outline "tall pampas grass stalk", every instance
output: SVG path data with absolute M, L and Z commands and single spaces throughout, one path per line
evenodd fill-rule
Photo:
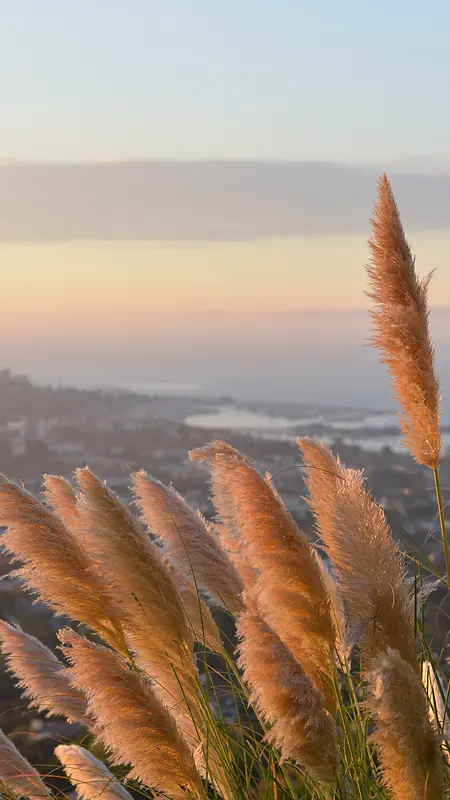
M 69 722 L 76 722 L 88 727 L 93 723 L 86 713 L 86 701 L 83 693 L 74 688 L 70 681 L 70 672 L 57 658 L 54 653 L 37 639 L 21 630 L 20 627 L 11 625 L 0 619 L 0 634 L 1 648 L 9 670 L 18 680 L 18 684 L 31 705 L 51 716 L 63 715 Z
M 367 269 L 370 286 L 369 296 L 376 306 L 372 313 L 374 325 L 372 343 L 380 351 L 382 362 L 386 364 L 390 374 L 395 395 L 402 409 L 401 423 L 404 439 L 416 461 L 429 467 L 433 472 L 441 531 L 443 540 L 448 582 L 450 587 L 450 554 L 438 468 L 441 450 L 440 416 L 441 402 L 438 379 L 436 375 L 434 353 L 429 331 L 428 288 L 431 275 L 422 280 L 418 278 L 415 267 L 415 260 L 405 236 L 389 180 L 385 174 L 378 181 L 378 197 L 372 222 L 374 235 L 369 241 L 371 261 Z
M 343 601 L 351 638 L 360 642 L 367 656 L 372 657 L 391 647 L 399 650 L 403 659 L 417 671 L 418 666 L 414 625 L 414 603 L 411 589 L 407 581 L 402 557 L 394 541 L 383 510 L 365 490 L 362 472 L 345 468 L 322 443 L 304 438 L 298 440 L 306 468 L 305 482 L 309 493 L 309 502 L 317 523 L 318 530 L 338 577 L 338 589 Z
M 37 595 L 50 608 L 88 626 L 114 647 L 123 650 L 125 645 L 121 622 L 116 605 L 105 593 L 105 587 L 92 570 L 92 564 L 87 554 L 64 524 L 54 512 L 47 508 L 24 489 L 7 480 L 4 476 L 0 476 L 0 525 L 8 528 L 1 538 L 2 547 L 16 560 L 20 560 L 24 564 L 13 573 L 20 578 L 26 588 Z
M 283 759 L 294 759 L 302 766 L 307 768 L 313 777 L 319 781 L 332 782 L 337 778 L 338 754 L 334 720 L 325 708 L 322 694 L 316 689 L 300 665 L 278 635 L 265 622 L 254 605 L 250 604 L 249 608 L 240 614 L 237 621 L 237 628 L 239 639 L 239 656 L 238 663 L 243 672 L 244 679 L 251 689 L 250 700 L 261 716 L 270 726 L 267 737 L 281 752 Z
M 165 564 L 161 554 L 139 522 L 108 487 L 86 468 L 77 471 L 76 476 L 80 490 L 79 505 L 79 523 L 76 531 L 103 581 L 109 584 L 111 593 L 117 600 L 122 612 L 127 641 L 139 666 L 154 681 L 156 689 L 177 718 L 193 746 L 197 746 L 199 739 L 198 726 L 202 723 L 198 705 L 198 676 L 194 660 L 194 636 L 172 574 Z
M 308 541 L 300 531 L 279 497 L 264 478 L 244 456 L 221 442 L 213 443 L 190 453 L 190 459 L 207 463 L 212 473 L 214 489 L 229 497 L 227 516 L 243 540 L 247 559 L 258 574 L 256 585 L 250 589 L 267 622 L 292 652 L 316 687 L 324 694 L 328 709 L 333 710 L 335 706 L 334 675 L 333 663 L 336 634 L 331 612 L 329 595 L 316 558 Z
M 49 797 L 51 793 L 44 783 L 36 770 L 19 752 L 15 746 L 5 734 L 0 729 L 0 790 L 7 794 L 10 793 L 15 797 L 36 798 Z
M 149 528 L 161 541 L 164 551 L 174 564 L 184 571 L 190 579 L 194 573 L 196 582 L 201 590 L 208 594 L 216 604 L 234 613 L 238 613 L 242 608 L 241 594 L 243 590 L 242 581 L 221 544 L 219 537 L 199 513 L 193 510 L 179 493 L 148 475 L 143 470 L 133 475 L 133 487 L 137 504 Z
M 104 647 L 88 641 L 69 629 L 65 629 L 60 636 L 71 666 L 72 680 L 75 687 L 86 694 L 88 710 L 96 722 L 98 739 L 106 746 L 114 764 L 126 766 L 131 763 L 130 778 L 136 779 L 152 790 L 165 793 L 174 800 L 185 800 L 189 795 L 199 798 L 204 796 L 202 784 L 189 746 L 181 734 L 171 714 L 157 696 L 150 682 L 143 675 L 133 671 L 119 655 Z
M 384 779 L 395 800 L 444 800 L 443 763 L 436 729 L 429 718 L 426 695 L 420 677 L 396 650 L 389 649 L 374 660 L 368 677 L 370 693 L 368 703 L 374 718 L 376 727 L 373 736 L 379 753 Z
M 55 749 L 55 754 L 63 766 L 66 774 L 76 790 L 79 800 L 132 800 L 132 796 L 101 761 L 84 748 L 75 744 L 66 745 L 60 744 Z
M 385 174 L 378 181 L 378 200 L 375 207 L 373 221 L 373 236 L 369 241 L 371 262 L 367 269 L 370 286 L 369 295 L 375 305 L 372 315 L 374 323 L 373 344 L 380 351 L 382 360 L 388 367 L 396 396 L 402 408 L 401 424 L 405 441 L 417 461 L 434 469 L 438 466 L 441 448 L 440 421 L 440 392 L 434 364 L 434 352 L 429 334 L 427 293 L 430 276 L 421 282 L 416 274 L 415 261 L 405 236 L 389 180 Z

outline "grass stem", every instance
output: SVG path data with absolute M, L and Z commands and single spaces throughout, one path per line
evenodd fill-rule
M 432 469 L 433 473 L 435 488 L 438 512 L 445 558 L 448 585 L 450 588 L 450 556 L 448 539 L 445 519 L 443 502 L 438 469 L 437 467 Z

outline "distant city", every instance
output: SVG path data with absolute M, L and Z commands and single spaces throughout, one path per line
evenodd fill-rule
M 312 528 L 308 508 L 303 496 L 302 474 L 296 437 L 304 435 L 320 438 L 335 450 L 349 466 L 365 469 L 369 487 L 391 517 L 394 527 L 403 528 L 422 546 L 426 547 L 433 559 L 440 559 L 439 537 L 433 537 L 434 505 L 431 480 L 426 469 L 416 464 L 402 446 L 396 414 L 390 412 L 302 403 L 257 401 L 238 402 L 227 396 L 213 398 L 178 394 L 145 391 L 101 390 L 36 385 L 26 375 L 17 375 L 4 368 L 0 373 L 0 469 L 15 481 L 22 481 L 31 492 L 39 492 L 43 473 L 53 472 L 69 477 L 76 467 L 87 464 L 126 500 L 131 471 L 142 468 L 167 483 L 172 483 L 193 505 L 209 515 L 212 511 L 209 503 L 207 481 L 200 469 L 186 460 L 189 450 L 213 438 L 224 438 L 254 459 L 260 469 L 271 472 L 277 487 L 295 518 L 311 532 Z M 442 481 L 450 495 L 450 426 L 443 425 L 444 456 L 442 466 Z

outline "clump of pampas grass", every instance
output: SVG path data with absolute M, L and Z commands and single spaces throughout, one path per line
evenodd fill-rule
M 205 447 L 192 451 L 189 457 L 193 460 L 207 463 L 211 470 L 214 498 L 220 497 L 217 510 L 231 524 L 242 540 L 247 563 L 257 573 L 256 583 L 246 587 L 261 609 L 268 624 L 289 648 L 314 684 L 325 695 L 327 707 L 332 711 L 335 705 L 333 656 L 336 637 L 329 595 L 320 569 L 310 544 L 298 528 L 276 492 L 264 478 L 245 457 L 222 442 L 213 442 Z M 241 576 L 245 582 L 247 572 Z

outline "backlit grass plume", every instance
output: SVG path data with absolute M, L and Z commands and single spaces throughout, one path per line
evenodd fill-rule
M 370 697 L 369 704 L 376 725 L 373 738 L 377 746 L 384 778 L 395 800 L 444 800 L 443 769 L 443 761 L 436 730 L 429 718 L 426 695 L 420 677 L 401 657 L 398 651 L 390 649 L 374 660 L 369 678 Z
M 316 687 L 324 693 L 328 709 L 333 709 L 335 700 L 333 684 L 333 658 L 335 642 L 335 628 L 331 614 L 330 599 L 316 558 L 308 541 L 300 531 L 279 497 L 264 478 L 244 456 L 221 442 L 214 442 L 190 453 L 190 459 L 207 463 L 211 471 L 214 490 L 229 498 L 227 517 L 243 541 L 247 560 L 256 570 L 258 577 L 256 584 L 251 590 L 267 622 L 292 652 Z
M 104 764 L 83 747 L 72 744 L 68 745 L 60 744 L 55 749 L 55 754 L 63 766 L 66 774 L 76 790 L 79 800 L 128 800 L 132 800 L 132 796 L 114 776 Z
M 14 797 L 39 798 L 50 796 L 50 792 L 44 783 L 36 770 L 19 752 L 11 740 L 0 729 L 0 790 L 4 794 L 10 794 Z
M 110 489 L 87 468 L 77 471 L 76 476 L 81 492 L 79 500 L 80 521 L 77 530 L 81 540 L 103 580 L 108 583 L 124 615 L 127 640 L 138 664 L 156 684 L 157 690 L 179 720 L 193 744 L 198 742 L 193 717 L 198 720 L 196 691 L 198 679 L 193 656 L 194 635 L 170 570 L 166 567 L 161 554 L 139 522 Z
M 189 579 L 185 573 L 176 567 L 168 560 L 164 559 L 165 566 L 177 588 L 186 618 L 188 626 L 191 630 L 193 636 L 198 644 L 205 646 L 214 651 L 220 652 L 222 649 L 222 644 L 218 628 L 208 607 L 201 596 L 192 579 Z
M 162 544 L 164 551 L 175 565 L 182 569 L 191 580 L 193 572 L 199 588 L 210 596 L 216 604 L 236 613 L 243 607 L 240 598 L 243 587 L 238 574 L 223 548 L 217 535 L 200 514 L 195 512 L 173 488 L 165 485 L 141 471 L 133 475 L 133 486 L 137 503 L 150 530 L 157 535 Z
M 15 559 L 24 563 L 15 572 L 26 588 L 36 594 L 50 608 L 90 627 L 113 646 L 123 650 L 125 645 L 121 623 L 115 603 L 106 596 L 104 586 L 92 570 L 92 564 L 87 554 L 58 516 L 47 508 L 24 489 L 7 480 L 4 476 L 0 476 L 0 525 L 8 527 L 1 537 L 2 547 Z
M 182 736 L 171 714 L 156 695 L 150 682 L 142 675 L 131 669 L 120 656 L 104 647 L 88 641 L 66 628 L 61 634 L 61 639 L 71 666 L 73 684 L 77 689 L 86 693 L 88 710 L 96 722 L 99 740 L 106 746 L 114 764 L 126 766 L 131 764 L 130 778 L 136 779 L 152 790 L 165 793 L 174 800 L 185 800 L 190 794 L 196 797 L 203 797 L 203 788 L 188 744 Z
M 221 478 L 218 472 L 211 470 L 210 476 L 211 494 L 216 512 L 216 517 L 213 527 L 220 540 L 221 545 L 226 552 L 240 578 L 246 592 L 253 591 L 256 582 L 257 572 L 255 565 L 250 563 L 246 550 L 246 544 L 241 535 L 239 527 L 236 523 L 232 495 L 225 483 Z M 220 442 L 223 454 L 227 454 L 233 459 L 236 450 L 225 442 Z M 194 452 L 189 455 L 191 460 L 201 460 L 199 455 L 201 448 Z
M 309 492 L 309 501 L 321 536 L 338 578 L 338 588 L 343 601 L 351 635 L 360 641 L 368 657 L 384 652 L 390 647 L 398 649 L 404 659 L 417 671 L 418 667 L 414 629 L 414 609 L 410 587 L 406 581 L 403 561 L 394 541 L 383 510 L 365 490 L 362 473 L 344 467 L 323 444 L 304 438 L 298 441 L 306 467 L 305 483 Z
M 320 781 L 334 781 L 338 764 L 338 755 L 334 720 L 325 709 L 322 694 L 317 690 L 281 639 L 264 621 L 255 607 L 250 607 L 238 617 L 237 628 L 240 642 L 238 664 L 242 668 L 245 681 L 251 689 L 250 699 L 261 716 L 271 726 L 267 738 L 280 749 L 284 759 L 294 759 Z
M 70 530 L 78 520 L 78 510 L 76 493 L 70 484 L 64 477 L 60 476 L 47 474 L 43 478 L 44 496 L 47 502 L 63 522 Z
M 61 715 L 71 722 L 77 722 L 88 727 L 92 722 L 86 712 L 85 696 L 71 685 L 69 671 L 57 658 L 52 651 L 34 637 L 27 634 L 18 627 L 11 625 L 0 619 L 0 636 L 1 648 L 9 670 L 18 680 L 18 684 L 31 705 L 51 716 Z
M 380 351 L 382 360 L 389 369 L 395 394 L 402 408 L 401 424 L 405 441 L 417 461 L 432 468 L 436 468 L 440 459 L 441 439 L 439 422 L 440 414 L 440 392 L 434 364 L 434 353 L 429 333 L 427 299 L 429 277 L 421 281 L 416 274 L 414 259 L 404 233 L 396 203 L 387 176 L 383 175 L 378 182 L 378 201 L 375 207 L 373 222 L 373 236 L 370 240 L 371 262 L 367 270 L 370 284 L 370 296 L 376 305 L 372 314 L 374 325 L 373 344 Z

